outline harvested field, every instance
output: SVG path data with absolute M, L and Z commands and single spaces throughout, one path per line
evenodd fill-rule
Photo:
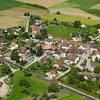
M 50 7 L 61 3 L 65 1 L 66 0 L 16 0 L 19 1 L 32 4 L 36 4 L 41 5 L 46 7 Z
M 79 9 L 75 8 L 64 8 L 60 9 L 50 9 L 51 14 L 52 13 L 56 13 L 58 11 L 62 12 L 60 13 L 62 14 L 76 16 L 85 17 L 86 18 L 91 17 L 91 19 L 95 19 L 100 20 L 100 17 L 98 17 L 94 15 L 88 13 Z
M 34 15 L 43 15 L 48 14 L 48 11 L 44 10 L 40 9 L 42 10 L 35 10 L 23 8 L 13 8 L 11 9 L 0 11 L 0 15 L 7 16 L 23 16 L 24 14 L 24 12 L 29 12 Z
M 25 18 L 18 17 L 20 18 L 17 17 L 5 16 L 4 16 L 0 16 L 0 26 L 1 28 L 5 28 L 19 25 L 24 25 L 25 23 Z
M 95 9 L 100 10 L 100 4 L 98 4 L 92 7 L 91 8 L 91 9 Z
M 24 12 L 31 12 L 31 14 L 36 15 L 44 15 L 48 13 L 48 11 L 44 10 L 40 9 L 42 10 L 36 10 L 21 8 L 11 8 L 11 9 L 0 11 L 0 27 L 4 27 L 4 28 L 12 26 L 20 25 L 24 25 L 25 23 L 25 17 L 23 16 L 24 14 Z

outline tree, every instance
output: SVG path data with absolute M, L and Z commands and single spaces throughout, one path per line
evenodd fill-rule
M 79 28 L 81 26 L 81 22 L 79 21 L 75 21 L 74 23 L 74 27 Z
M 41 56 L 43 54 L 43 50 L 41 46 L 41 45 L 37 47 L 36 57 L 37 56 Z
M 98 74 L 100 73 L 100 67 L 98 66 L 97 65 L 94 69 L 94 72 Z
M 17 49 L 14 49 L 11 53 L 11 60 L 15 60 L 18 64 L 20 61 L 19 60 L 20 58 L 18 54 Z
M 51 94 L 50 99 L 56 99 L 57 97 L 57 95 L 55 94 Z
M 56 12 L 57 15 L 61 15 L 61 12 L 59 11 Z
M 5 65 L 1 67 L 1 71 L 2 75 L 7 75 L 12 73 L 10 68 L 7 66 Z
M 22 86 L 27 87 L 25 88 L 31 87 L 30 83 L 25 79 L 21 79 L 19 82 L 19 85 Z
M 50 84 L 48 87 L 48 92 L 52 93 L 51 92 L 57 93 L 58 92 L 59 92 L 60 89 L 58 85 L 54 84 Z

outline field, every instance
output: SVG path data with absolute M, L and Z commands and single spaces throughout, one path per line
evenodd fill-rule
M 79 32 L 80 30 L 77 28 L 70 28 L 72 27 L 68 28 L 61 25 L 54 25 L 52 24 L 48 26 L 48 33 L 55 37 L 56 38 L 58 38 L 70 40 L 71 38 L 71 33 L 75 32 Z
M 12 84 L 15 86 L 13 88 L 15 89 L 13 90 L 11 95 L 9 96 L 8 96 L 7 100 L 32 100 L 32 93 L 36 93 L 42 95 L 42 94 L 47 92 L 47 87 L 48 85 L 45 81 L 41 80 L 34 76 L 29 77 L 25 77 L 23 73 L 24 72 L 19 72 L 15 73 L 14 77 L 12 79 Z M 67 100 L 65 99 L 69 100 L 73 100 L 73 98 L 77 98 L 77 100 L 85 100 L 83 98 L 74 94 L 63 89 L 61 89 L 61 91 L 57 94 L 59 97 L 59 99 L 57 100 Z M 25 89 L 24 88 L 20 86 L 19 85 L 19 81 L 22 79 L 26 79 L 29 83 L 30 81 L 31 87 L 27 88 L 27 90 L 31 91 L 31 94 L 27 94 L 21 93 L 21 90 Z
M 26 3 L 19 2 L 15 0 L 0 0 L 0 18 L 1 22 L 0 23 L 0 27 L 5 27 L 3 28 L 17 25 L 24 25 L 25 21 L 25 18 L 23 16 L 25 12 L 32 12 L 30 13 L 37 15 L 35 14 L 39 15 L 43 15 L 48 14 L 48 12 L 47 8 L 41 6 L 28 4 Z M 9 20 L 10 22 L 11 23 L 8 22 Z
M 5 27 L 3 28 L 15 25 L 24 25 L 25 18 L 22 17 L 24 12 L 31 12 L 32 14 L 39 15 L 44 15 L 48 14 L 49 13 L 48 8 L 52 14 L 53 13 L 54 13 L 59 10 L 62 14 L 68 15 L 67 17 L 65 16 L 60 16 L 59 19 L 67 21 L 73 21 L 78 19 L 82 21 L 84 23 L 89 24 L 87 23 L 91 24 L 95 24 L 100 23 L 100 17 L 96 17 L 99 16 L 100 14 L 100 10 L 98 10 L 100 5 L 99 4 L 99 0 L 90 0 L 92 1 L 88 0 L 83 1 L 81 0 L 51 0 L 53 1 L 49 0 L 0 0 L 0 20 L 2 20 L 0 24 L 0 27 Z M 52 16 L 53 19 L 54 15 L 53 17 L 52 15 L 47 15 L 46 18 L 50 17 L 49 19 L 51 19 L 51 17 Z M 5 20 L 7 20 L 11 21 L 11 23 L 9 23 Z M 89 20 L 86 18 L 91 17 L 91 20 Z M 97 16 L 95 16 L 96 14 Z M 39 6 L 40 5 L 42 6 Z M 11 20 L 12 18 L 12 21 Z
M 52 19 L 56 18 L 61 21 L 70 22 L 74 22 L 76 20 L 80 20 L 82 23 L 87 24 L 93 25 L 94 24 L 99 24 L 100 22 L 100 20 L 94 19 L 90 19 L 82 17 L 77 16 L 65 15 L 59 15 L 53 14 L 49 14 L 45 16 L 43 16 L 41 17 L 45 20 L 54 20 Z
M 50 7 L 61 3 L 65 1 L 66 0 L 16 0 L 18 1 L 32 4 L 36 4 L 41 5 L 46 7 Z
M 95 6 L 95 5 L 100 3 L 100 0 L 65 0 L 67 1 L 63 2 L 60 4 L 54 6 L 51 8 L 57 8 L 58 9 L 71 7 L 69 8 L 77 8 L 87 12 L 91 14 L 93 14 L 99 16 L 100 16 L 100 10 L 94 9 L 89 9 L 94 6 Z

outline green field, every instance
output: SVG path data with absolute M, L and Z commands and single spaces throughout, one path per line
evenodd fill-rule
M 32 93 L 35 93 L 39 94 L 41 97 L 42 94 L 47 92 L 48 83 L 44 82 L 46 81 L 41 80 L 34 76 L 29 77 L 25 77 L 23 72 L 19 71 L 20 72 L 16 72 L 14 76 L 11 80 L 11 82 L 13 85 L 14 86 L 12 92 L 10 96 L 8 96 L 7 100 L 28 100 L 26 99 L 31 100 L 32 100 Z M 73 100 L 73 98 L 76 98 L 78 100 L 86 100 L 82 98 L 84 97 L 81 97 L 66 90 L 63 89 L 62 88 L 58 94 L 57 92 L 58 100 Z M 21 93 L 21 90 L 25 89 L 25 87 L 19 86 L 19 81 L 22 79 L 24 79 L 28 81 L 29 83 L 30 81 L 31 87 L 30 87 L 26 89 L 32 92 L 29 94 L 27 94 Z
M 62 8 L 73 7 L 78 8 L 87 12 L 95 15 L 100 16 L 100 10 L 92 9 L 90 8 L 99 3 L 100 3 L 100 0 L 66 0 L 66 1 L 60 4 L 54 6 L 51 8 Z
M 83 24 L 87 24 L 91 25 L 96 24 L 100 24 L 100 21 L 86 18 L 77 16 L 73 16 L 61 15 L 51 14 L 49 14 L 45 16 L 42 16 L 42 19 L 46 20 L 50 20 L 50 21 L 54 19 L 55 18 L 56 18 L 60 21 L 69 22 L 74 22 L 76 20 L 80 20 Z
M 26 87 L 23 87 L 19 86 L 19 81 L 22 79 L 26 79 L 29 83 L 30 81 L 31 87 L 31 89 L 29 86 L 28 90 L 32 91 L 30 92 L 40 93 L 38 94 L 45 93 L 47 90 L 47 86 L 46 82 L 40 80 L 35 77 L 25 77 L 23 73 L 22 72 L 18 72 L 16 73 L 15 73 L 14 77 L 12 79 L 12 83 L 14 86 L 14 90 L 12 92 L 11 96 L 9 96 L 7 100 L 20 100 L 25 97 L 29 96 L 31 95 L 27 95 L 23 93 L 21 93 L 21 90 L 25 88 Z
M 75 32 L 79 32 L 81 30 L 78 28 L 73 28 L 75 27 L 71 28 L 71 27 L 68 28 L 61 25 L 55 25 L 51 24 L 49 25 L 47 31 L 48 29 L 48 33 L 57 38 L 65 39 L 70 40 L 71 38 L 71 33 Z
M 40 9 L 47 10 L 47 8 L 41 6 L 28 4 L 27 3 L 23 3 L 15 0 L 0 0 L 0 10 L 4 10 L 16 7 L 29 8 L 30 8 L 34 10 L 34 9 L 37 10 L 38 9 L 39 10 Z

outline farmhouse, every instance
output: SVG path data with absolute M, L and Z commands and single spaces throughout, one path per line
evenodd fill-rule
M 33 26 L 32 29 L 32 34 L 33 36 L 39 33 L 40 33 L 41 29 L 39 26 Z
M 46 45 L 42 45 L 42 48 L 44 51 L 49 50 L 53 50 L 57 49 L 54 45 L 50 45 L 44 44 Z
M 11 50 L 18 49 L 18 44 L 17 44 L 14 42 L 12 42 L 10 46 L 10 48 Z
M 56 59 L 54 62 L 54 63 L 53 67 L 59 69 L 61 69 L 63 67 L 63 63 L 60 59 Z

